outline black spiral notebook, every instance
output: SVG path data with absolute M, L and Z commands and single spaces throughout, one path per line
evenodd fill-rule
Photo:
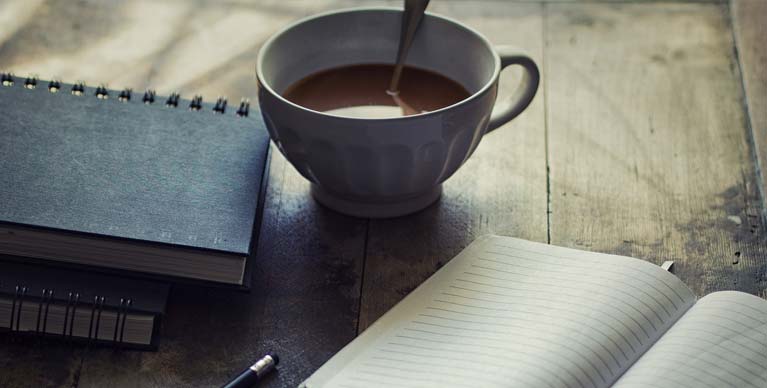
M 266 183 L 269 138 L 259 114 L 251 114 L 247 100 L 229 105 L 224 98 L 205 103 L 200 96 L 185 101 L 176 94 L 161 98 L 150 90 L 138 93 L 128 90 L 116 91 L 105 88 L 17 77 L 3 73 L 0 88 L 0 253 L 10 255 L 19 261 L 53 263 L 182 280 L 191 280 L 242 287 L 248 287 L 248 259 L 255 250 Z
M 141 349 L 156 349 L 161 318 L 164 313 L 169 290 L 168 283 L 92 273 L 0 260 L 0 332 L 29 335 L 44 338 L 52 337 L 69 341 L 118 346 Z

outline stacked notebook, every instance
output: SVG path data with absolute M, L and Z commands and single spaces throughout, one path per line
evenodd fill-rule
M 131 348 L 156 348 L 161 317 L 164 312 L 170 286 L 165 283 L 94 274 L 86 272 L 44 267 L 22 263 L 2 262 L 0 266 L 0 329 L 44 337 L 60 337 L 65 339 L 123 346 Z
M 198 96 L 184 101 L 176 94 L 161 98 L 150 90 L 140 93 L 33 79 L 1 74 L 0 104 L 3 108 L 0 120 L 0 255 L 0 279 L 13 287 L 0 292 L 16 295 L 15 285 L 28 282 L 27 297 L 47 298 L 41 287 L 55 290 L 52 307 L 58 315 L 65 289 L 80 290 L 81 303 L 95 303 L 84 296 L 102 296 L 110 291 L 87 290 L 89 282 L 78 276 L 79 284 L 65 283 L 72 274 L 87 273 L 91 276 L 154 282 L 180 281 L 240 288 L 249 288 L 249 264 L 256 245 L 266 183 L 269 137 L 260 119 L 252 118 L 247 100 L 230 106 L 223 97 L 210 104 Z M 111 312 L 102 316 L 105 322 L 115 322 L 121 299 L 131 299 L 136 316 L 127 315 L 129 335 L 132 319 L 160 313 L 165 293 L 147 294 L 139 298 L 132 297 L 134 290 L 118 289 L 132 283 L 106 281 L 115 297 L 105 299 L 104 307 Z M 41 268 L 60 267 L 72 272 L 43 277 L 45 282 L 20 278 L 25 271 L 11 269 L 9 262 L 37 265 Z M 25 319 L 31 310 L 14 310 L 21 320 L 15 319 L 10 328 L 23 331 L 29 328 Z M 79 314 L 75 319 L 74 336 L 78 333 Z M 104 330 L 97 335 L 86 335 L 100 340 Z M 147 332 L 142 330 L 141 343 L 145 342 Z M 106 323 L 108 332 L 116 326 Z

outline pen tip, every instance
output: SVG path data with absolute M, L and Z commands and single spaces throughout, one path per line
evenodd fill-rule
M 270 353 L 269 356 L 273 359 L 274 363 L 275 366 L 279 364 L 279 358 L 276 354 L 272 353 Z

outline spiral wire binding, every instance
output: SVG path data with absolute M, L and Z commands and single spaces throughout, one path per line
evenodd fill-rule
M 97 314 L 95 330 L 94 335 L 94 340 L 98 340 L 98 335 L 100 327 L 100 321 L 103 309 L 105 299 L 103 296 L 99 298 L 99 302 L 97 306 Z
M 220 114 L 224 114 L 227 104 L 227 99 L 223 97 L 219 97 L 217 100 L 213 109 L 214 112 Z
M 55 93 L 59 91 L 61 87 L 61 85 L 60 81 L 56 80 L 51 80 L 49 83 L 48 88 L 51 93 Z
M 37 77 L 35 76 L 29 76 L 31 77 L 27 77 L 24 82 L 24 87 L 27 89 L 35 89 L 37 84 Z
M 71 94 L 75 95 L 76 96 L 83 96 L 85 91 L 85 85 L 83 82 L 79 81 L 78 82 L 74 84 L 71 90 Z
M 120 298 L 120 305 L 117 311 L 116 317 L 115 320 L 115 325 L 113 337 L 113 342 L 117 342 L 118 332 L 120 321 L 120 316 L 124 313 L 124 309 L 126 301 L 126 299 L 124 298 Z
M 68 322 L 69 314 L 74 295 L 73 292 L 69 292 L 68 294 L 66 307 L 65 308 L 65 312 L 63 322 L 62 336 L 66 336 Z
M 150 89 L 147 89 L 144 94 L 142 98 L 142 102 L 145 104 L 150 104 L 154 103 L 155 99 L 155 91 Z
M 20 322 L 24 299 L 26 296 L 28 289 L 26 286 L 18 286 L 18 284 L 15 288 L 14 298 L 12 303 L 12 307 L 10 321 L 10 330 L 14 331 L 13 325 L 14 323 L 14 314 L 15 318 L 16 327 L 15 331 L 20 331 Z
M 18 309 L 16 315 L 16 331 L 21 331 L 20 326 L 21 314 L 23 310 L 23 303 L 27 293 L 28 289 L 26 286 L 21 288 L 21 291 L 19 295 L 19 302 Z
M 96 88 L 95 94 L 97 98 L 104 100 L 109 98 L 109 94 L 108 91 L 104 85 L 100 85 L 100 86 Z
M 96 307 L 98 303 L 99 297 L 100 296 L 95 296 L 94 299 L 93 303 L 93 307 L 91 308 L 90 323 L 89 322 L 88 337 L 89 343 L 92 338 L 93 324 L 96 311 Z
M 68 338 L 70 341 L 73 340 L 73 334 L 74 320 L 80 298 L 80 294 L 75 292 L 75 296 L 73 302 L 72 309 L 72 313 L 70 318 Z
M 14 297 L 12 301 L 12 306 L 9 325 L 10 330 L 13 330 L 14 318 L 16 307 L 18 297 L 20 290 L 20 286 L 17 285 L 15 288 Z
M 41 298 L 39 303 L 38 304 L 37 320 L 36 324 L 35 333 L 39 334 L 42 312 L 44 303 L 45 303 L 47 292 L 48 290 L 45 288 L 43 288 Z
M 105 298 L 102 296 L 95 295 L 94 298 L 93 305 L 91 309 L 90 321 L 89 325 L 88 334 L 88 343 L 90 344 L 95 339 L 97 340 L 101 314 L 101 312 Z M 94 333 L 94 318 L 95 320 L 95 336 Z
M 48 334 L 47 329 L 49 317 L 50 305 L 55 302 L 55 290 L 51 288 L 43 288 L 37 308 L 37 317 L 34 332 L 34 336 L 43 337 Z M 65 306 L 61 336 L 64 340 L 71 342 L 74 337 L 73 333 L 76 315 L 81 296 L 78 292 L 68 292 Z M 115 324 L 111 342 L 121 348 L 124 343 L 125 329 L 127 317 L 133 306 L 133 298 L 122 297 L 116 311 Z M 29 290 L 27 286 L 16 285 L 12 302 L 9 326 L 10 331 L 21 332 L 21 317 L 25 300 Z M 102 314 L 106 300 L 104 296 L 95 295 L 91 309 L 87 340 L 89 345 L 94 342 L 99 340 L 99 334 Z
M 121 330 L 120 329 L 119 343 L 122 344 L 123 342 L 127 312 L 131 310 L 133 305 L 133 300 L 129 297 L 126 304 L 124 313 L 122 317 Z
M 18 284 L 15 288 L 14 297 L 12 301 L 12 307 L 10 316 L 9 329 L 13 331 L 14 316 L 16 305 L 16 301 L 19 291 L 19 287 Z
M 45 311 L 43 319 L 43 333 L 47 333 L 48 314 L 50 305 L 53 300 L 54 290 L 50 289 L 48 293 L 48 299 L 45 307 Z
M 112 342 L 116 343 L 118 348 L 123 344 L 124 333 L 127 314 L 132 305 L 132 299 L 128 298 L 121 298 L 120 303 L 115 320 L 115 325 Z
M 13 86 L 14 82 L 13 79 L 13 75 L 10 73 L 2 73 L 2 75 L 0 75 L 0 83 L 4 86 L 9 87 Z
M 126 102 L 130 101 L 132 93 L 132 89 L 128 88 L 122 90 L 118 96 L 118 101 L 122 102 Z
M 50 289 L 43 288 L 41 298 L 38 307 L 37 322 L 36 324 L 35 333 L 42 336 L 46 334 L 47 328 L 48 315 L 50 304 L 53 300 L 54 290 Z M 42 317 L 42 332 L 40 329 L 41 321 Z
M 249 113 L 249 109 L 250 103 L 248 99 L 243 98 L 236 112 L 236 114 L 240 117 L 247 117 Z
M 178 102 L 180 98 L 179 94 L 175 92 L 174 92 L 169 95 L 169 96 L 166 102 L 166 106 L 170 107 L 174 107 L 174 108 L 178 106 Z
M 249 117 L 250 99 L 243 98 L 235 112 L 236 116 L 241 117 Z M 217 98 L 212 110 L 215 114 L 225 114 L 228 103 L 227 99 L 222 96 Z M 0 85 L 7 87 L 13 87 L 16 81 L 13 74 L 9 72 L 0 72 Z M 203 102 L 203 97 L 200 95 L 194 95 L 189 104 L 189 110 L 194 111 L 201 111 L 204 109 Z M 84 96 L 86 93 L 86 84 L 82 81 L 77 81 L 71 87 L 70 94 L 77 96 Z M 129 103 L 133 96 L 133 89 L 126 88 L 116 93 L 118 102 Z M 107 100 L 110 96 L 110 90 L 103 84 L 95 88 L 94 96 L 101 100 Z M 23 87 L 27 89 L 36 89 L 40 81 L 36 75 L 31 75 L 24 78 Z M 177 108 L 181 98 L 179 92 L 173 92 L 167 98 L 165 102 L 165 106 L 173 108 Z M 157 98 L 155 90 L 151 89 L 147 89 L 143 94 L 141 101 L 145 104 L 153 104 Z M 56 78 L 47 82 L 48 91 L 52 93 L 56 93 L 60 91 L 62 87 L 62 82 Z
M 191 101 L 189 106 L 190 110 L 195 111 L 200 111 L 202 108 L 202 96 L 198 95 L 195 95 Z

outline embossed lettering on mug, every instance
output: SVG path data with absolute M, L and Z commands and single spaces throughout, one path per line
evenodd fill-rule
M 385 64 L 362 64 L 334 68 L 318 72 L 302 79 L 290 86 L 282 95 L 290 101 L 307 108 L 341 116 L 361 118 L 387 118 L 405 116 L 437 110 L 452 105 L 469 97 L 470 93 L 456 81 L 435 72 L 410 66 L 404 68 L 400 84 L 400 93 L 395 96 L 390 95 L 387 91 L 395 65 Z

